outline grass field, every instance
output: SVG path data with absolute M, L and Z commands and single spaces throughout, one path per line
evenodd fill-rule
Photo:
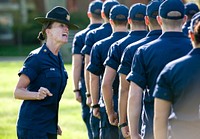
M 13 91 L 18 80 L 17 72 L 18 72 L 22 65 L 22 62 L 1 62 L 0 60 L 0 139 L 17 139 L 16 134 L 16 121 L 18 116 L 18 112 L 20 105 L 22 101 L 21 100 L 17 100 L 13 98 Z M 75 101 L 73 91 L 72 93 L 72 88 L 71 65 L 65 65 L 67 72 L 68 70 L 69 78 L 68 83 L 60 103 L 59 120 L 59 125 L 61 126 L 63 133 L 63 135 L 58 137 L 58 139 L 87 139 L 87 134 L 86 129 L 81 117 L 81 110 L 80 105 L 79 103 Z

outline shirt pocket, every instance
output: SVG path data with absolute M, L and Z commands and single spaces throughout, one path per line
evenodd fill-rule
M 44 105 L 49 105 L 58 103 L 59 94 L 61 81 L 61 76 L 59 72 L 53 71 L 49 71 L 45 73 L 46 75 L 46 82 L 47 88 L 50 92 L 51 94 L 52 92 L 53 96 L 47 96 L 44 100 L 43 106 Z

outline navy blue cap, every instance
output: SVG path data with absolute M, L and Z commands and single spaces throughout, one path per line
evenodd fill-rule
M 200 12 L 197 13 L 192 17 L 189 29 L 190 29 L 190 31 L 194 32 L 194 29 L 196 25 L 200 20 Z
M 146 5 L 145 4 L 137 3 L 135 4 L 133 4 L 130 8 L 128 18 L 132 18 L 130 19 L 135 20 L 143 21 L 145 16 L 146 16 Z
M 110 13 L 109 18 L 116 21 L 127 21 L 128 19 L 128 12 L 129 12 L 128 8 L 124 5 L 120 4 L 121 5 L 117 5 L 113 6 L 113 7 L 110 11 Z
M 152 1 L 148 3 L 146 11 L 146 15 L 152 18 L 156 19 L 157 15 L 158 17 L 159 6 L 161 5 L 162 1 L 154 0 L 152 0 Z
M 110 11 L 112 7 L 119 4 L 119 2 L 115 0 L 106 0 L 103 4 L 102 9 L 102 13 L 103 11 L 107 18 L 108 16 L 109 18 Z
M 103 2 L 99 0 L 95 0 L 93 1 L 89 4 L 88 11 L 89 12 L 90 12 L 97 15 L 101 15 L 101 13 Z
M 198 12 L 199 12 L 199 10 L 198 5 L 192 2 L 189 2 L 185 4 L 185 14 L 188 15 L 192 16 Z
M 159 10 L 159 14 L 162 18 L 174 20 L 182 19 L 184 17 L 185 13 L 185 8 L 183 2 L 180 0 L 167 0 L 165 1 L 160 5 Z M 181 15 L 170 15 L 171 12 L 175 12 L 179 14 Z

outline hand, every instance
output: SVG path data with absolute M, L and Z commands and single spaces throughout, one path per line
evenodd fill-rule
M 92 96 L 90 96 L 86 98 L 86 103 L 90 108 L 92 103 L 91 97 Z
M 40 88 L 37 93 L 36 96 L 37 101 L 38 100 L 42 100 L 46 98 L 48 96 L 53 96 L 52 92 L 51 94 L 50 92 L 47 88 L 41 87 Z
M 111 125 L 116 126 L 118 126 L 118 117 L 116 112 L 112 112 L 114 113 L 109 113 L 108 116 L 109 121 Z
M 100 118 L 100 109 L 99 108 L 95 108 L 94 107 L 93 112 L 94 117 L 101 119 Z
M 125 139 L 130 139 L 130 136 L 129 127 L 127 126 L 123 127 L 121 129 L 122 134 Z
M 76 101 L 80 102 L 81 103 L 82 102 L 82 98 L 79 91 L 75 92 Z
M 62 135 L 62 131 L 59 125 L 57 127 L 57 134 L 61 136 Z

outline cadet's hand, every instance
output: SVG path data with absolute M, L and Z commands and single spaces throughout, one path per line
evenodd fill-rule
M 75 91 L 75 95 L 76 101 L 77 101 L 81 103 L 82 102 L 82 98 L 79 91 L 77 91 L 76 93 Z
M 109 113 L 108 116 L 109 121 L 111 125 L 116 126 L 118 126 L 118 117 L 116 112 L 112 112 L 114 113 Z
M 90 108 L 92 103 L 91 97 L 92 96 L 90 96 L 86 98 L 86 103 Z
M 93 114 L 95 117 L 100 119 L 100 109 L 98 108 L 93 108 Z
M 58 127 L 57 132 L 57 134 L 61 136 L 62 135 L 62 131 L 60 126 L 58 124 L 57 129 Z
M 38 100 L 42 100 L 46 98 L 48 96 L 53 96 L 52 92 L 51 94 L 50 92 L 47 88 L 41 87 L 40 88 L 36 94 L 36 99 Z
M 130 139 L 130 136 L 129 127 L 127 126 L 123 127 L 121 129 L 122 134 L 125 139 Z

